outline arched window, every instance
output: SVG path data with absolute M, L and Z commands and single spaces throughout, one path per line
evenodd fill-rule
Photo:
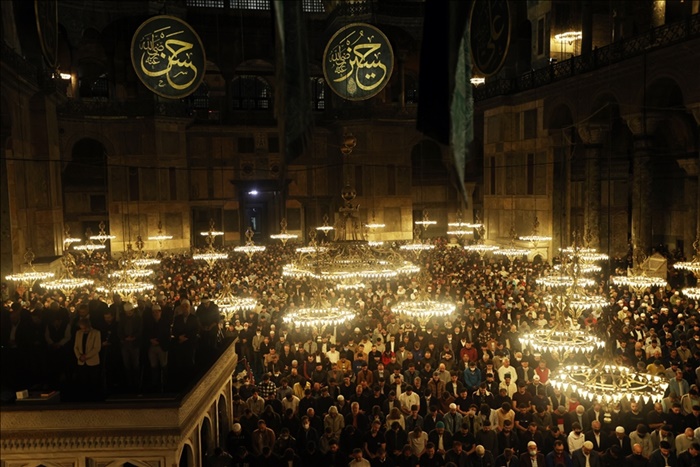
M 232 106 L 233 110 L 269 110 L 273 108 L 272 93 L 272 89 L 268 82 L 260 76 L 248 75 L 242 75 L 235 78 L 232 82 L 231 97 L 232 95 Z
M 312 96 L 311 104 L 313 110 L 325 110 L 325 82 L 324 78 L 320 77 L 311 77 L 311 98 Z

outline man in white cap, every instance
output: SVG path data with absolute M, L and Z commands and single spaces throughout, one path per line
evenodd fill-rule
M 601 467 L 600 454 L 593 449 L 593 443 L 590 441 L 585 441 L 580 449 L 574 451 L 572 454 L 573 467 Z
M 457 410 L 457 406 L 454 402 L 449 405 L 449 411 L 444 415 L 443 420 L 445 427 L 446 431 L 453 435 L 460 430 L 462 423 L 463 417 Z
M 519 459 L 520 461 L 519 467 L 545 467 L 545 460 L 544 456 L 538 449 L 537 443 L 533 441 L 527 442 L 527 451 L 521 454 Z
M 613 445 L 618 445 L 621 450 L 621 455 L 624 457 L 628 456 L 632 454 L 632 450 L 630 438 L 626 434 L 625 428 L 622 426 L 617 426 L 614 433 L 610 437 L 606 446 L 606 449 Z

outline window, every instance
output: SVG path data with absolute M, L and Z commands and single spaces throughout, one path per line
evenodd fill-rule
M 139 169 L 136 167 L 129 167 L 128 170 L 129 196 L 129 201 L 138 201 L 140 196 L 139 183 Z
M 410 74 L 405 74 L 405 102 L 407 105 L 418 104 L 419 98 L 418 79 L 414 76 Z
M 208 112 L 209 108 L 209 91 L 208 86 L 203 82 L 194 93 L 187 97 L 187 103 L 193 110 L 197 111 L 201 111 Z
M 396 166 L 389 164 L 387 172 L 387 195 L 396 195 Z
M 537 113 L 537 109 L 530 109 L 523 112 L 523 117 L 524 139 L 533 139 L 537 137 L 537 121 L 538 117 Z
M 82 78 L 79 81 L 79 90 L 81 98 L 100 100 L 105 100 L 109 99 L 109 79 L 105 73 L 94 81 L 86 80 Z
M 302 0 L 302 11 L 310 13 L 324 13 L 325 9 L 322 0 Z
M 539 56 L 544 54 L 545 30 L 545 22 L 544 17 L 538 20 L 537 25 L 537 55 Z
M 224 8 L 224 0 L 187 0 L 186 5 L 189 7 L 216 8 Z
M 268 136 L 268 152 L 271 153 L 278 153 L 280 152 L 279 143 L 279 137 L 277 136 Z
M 311 93 L 312 99 L 311 104 L 313 110 L 325 110 L 325 82 L 323 78 L 319 77 L 311 77 Z
M 270 10 L 270 0 L 230 0 L 230 8 L 233 9 L 263 10 Z
M 248 75 L 243 75 L 233 79 L 231 92 L 232 96 L 232 108 L 235 110 L 267 110 L 272 109 L 272 92 L 269 83 L 263 77 Z

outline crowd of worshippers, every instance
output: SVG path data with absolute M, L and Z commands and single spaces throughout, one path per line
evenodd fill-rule
M 3 390 L 36 386 L 51 389 L 69 381 L 83 389 L 85 397 L 110 391 L 161 391 L 186 387 L 200 368 L 212 363 L 225 343 L 232 341 L 246 374 L 233 393 L 233 430 L 210 460 L 217 465 L 451 465 L 477 467 L 594 467 L 618 464 L 665 467 L 697 465 L 700 435 L 700 325 L 696 304 L 676 291 L 687 280 L 674 272 L 668 288 L 649 290 L 640 297 L 623 288 L 605 288 L 607 270 L 598 276 L 599 290 L 611 300 L 603 314 L 585 313 L 574 323 L 606 340 L 614 358 L 643 372 L 669 377 L 669 389 L 661 403 L 591 404 L 572 393 L 555 390 L 548 380 L 559 364 L 556 355 L 531 353 L 518 339 L 522 332 L 555 325 L 534 278 L 551 271 L 549 264 L 472 256 L 438 242 L 439 247 L 419 258 L 432 279 L 425 285 L 410 277 L 376 281 L 357 291 L 326 290 L 327 301 L 357 310 L 357 319 L 338 328 L 296 329 L 281 322 L 285 312 L 310 303 L 315 289 L 311 280 L 282 278 L 281 267 L 293 257 L 291 248 L 270 247 L 251 261 L 241 255 L 210 267 L 182 255 L 166 256 L 156 270 L 155 293 L 131 301 L 83 290 L 69 296 L 32 290 L 28 298 L 4 302 L 0 324 L 3 364 Z M 412 299 L 422 291 L 434 299 L 454 301 L 458 311 L 449 320 L 432 320 L 423 326 L 392 314 L 391 304 Z M 221 317 L 215 297 L 228 286 L 234 295 L 255 297 L 257 309 Z M 81 273 L 102 279 L 111 267 L 105 256 L 78 262 Z M 603 353 L 570 357 L 581 363 L 594 363 Z

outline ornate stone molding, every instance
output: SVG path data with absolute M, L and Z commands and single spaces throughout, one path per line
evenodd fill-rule
M 128 435 L 85 436 L 74 433 L 68 436 L 42 437 L 38 433 L 32 437 L 12 438 L 8 439 L 4 437 L 0 442 L 0 448 L 4 454 L 45 452 L 76 451 L 92 451 L 150 449 L 162 449 L 173 450 L 177 449 L 182 437 L 178 435 L 146 435 L 137 433 Z
M 635 138 L 642 138 L 651 136 L 658 128 L 663 121 L 667 120 L 667 116 L 660 112 L 647 112 L 646 115 L 642 113 L 629 114 L 622 117 L 628 126 Z
M 585 145 L 600 145 L 602 144 L 610 129 L 610 125 L 606 123 L 585 123 L 578 126 L 578 133 Z

